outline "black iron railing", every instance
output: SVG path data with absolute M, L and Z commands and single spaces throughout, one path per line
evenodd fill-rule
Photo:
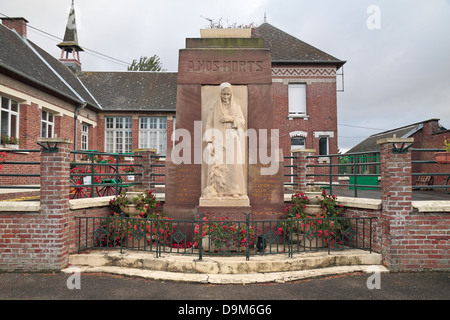
M 165 186 L 165 178 L 164 181 L 158 181 L 157 177 L 166 177 L 165 173 L 155 173 L 153 168 L 165 168 L 165 162 L 160 160 L 165 158 L 165 156 L 161 155 L 153 155 L 151 156 L 152 160 L 151 165 L 152 171 L 151 175 L 152 179 L 152 181 L 150 185 L 152 187 L 161 186 Z
M 333 188 L 338 187 L 344 187 L 354 191 L 354 196 L 358 198 L 358 190 L 377 190 L 380 188 L 379 181 L 380 174 L 379 167 L 379 152 L 361 152 L 357 153 L 336 154 L 328 155 L 312 155 L 307 157 L 311 159 L 318 159 L 318 164 L 306 165 L 310 168 L 316 168 L 322 173 L 306 174 L 306 177 L 313 177 L 313 182 L 309 182 L 308 185 L 313 186 L 318 186 L 329 190 L 329 194 L 333 194 Z M 338 183 L 339 178 L 347 178 L 349 182 L 343 183 Z M 285 165 L 285 168 L 295 167 L 295 165 Z M 285 176 L 295 176 L 295 174 L 285 174 Z M 285 157 L 285 159 L 291 159 L 297 157 Z M 292 183 L 284 183 L 290 185 L 295 185 Z
M 247 260 L 252 256 L 270 254 L 288 254 L 291 258 L 293 254 L 314 251 L 329 251 L 352 249 L 359 249 L 372 251 L 373 223 L 373 218 L 322 218 L 279 220 L 268 220 L 256 221 L 250 219 L 251 214 L 245 214 L 245 220 L 235 221 L 227 219 L 213 220 L 207 220 L 199 213 L 199 218 L 195 220 L 183 220 L 171 219 L 157 215 L 152 218 L 135 218 L 111 216 L 107 217 L 77 217 L 78 223 L 78 246 L 79 252 L 92 249 L 105 249 L 132 250 L 154 252 L 158 258 L 162 253 L 171 253 L 195 255 L 201 260 L 203 255 L 231 255 L 244 256 Z
M 412 162 L 413 170 L 412 176 L 418 178 L 413 180 L 414 182 L 412 186 L 413 189 L 431 189 L 435 190 L 440 189 L 446 193 L 450 193 L 450 164 L 438 164 L 434 158 L 434 152 L 443 152 L 443 149 L 439 149 L 411 148 L 411 152 L 413 153 L 413 158 Z M 438 184 L 434 184 L 436 181 L 435 177 L 442 178 Z M 423 168 L 422 165 L 433 165 L 428 168 Z
M 4 165 L 5 167 L 2 173 L 0 173 L 0 177 L 10 177 L 19 178 L 19 180 L 25 182 L 19 185 L 16 185 L 8 183 L 4 183 L 0 184 L 0 189 L 39 189 L 39 182 L 35 183 L 32 183 L 29 181 L 40 177 L 40 169 L 34 170 L 37 173 L 30 173 L 30 166 L 40 166 L 40 161 L 9 161 L 14 159 L 14 155 L 20 155 L 32 153 L 40 153 L 40 149 L 14 149 L 10 150 L 1 150 L 2 154 L 4 151 L 5 155 L 0 162 L 0 167 Z M 27 178 L 31 178 L 28 181 Z M 11 173 L 4 173 L 9 172 Z

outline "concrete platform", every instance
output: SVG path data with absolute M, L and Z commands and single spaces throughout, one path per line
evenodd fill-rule
M 201 283 L 222 284 L 241 284 L 294 281 L 308 278 L 359 272 L 388 272 L 388 269 L 381 265 L 381 254 L 358 250 L 348 250 L 336 252 L 320 252 L 296 254 L 291 258 L 286 254 L 251 256 L 249 261 L 245 261 L 245 257 L 215 257 L 206 256 L 200 261 L 197 256 L 170 254 L 163 254 L 157 259 L 154 253 L 142 253 L 130 251 L 123 251 L 122 255 L 119 251 L 98 251 L 86 254 L 75 254 L 70 256 L 70 266 L 62 271 L 68 273 L 80 272 L 91 273 L 109 273 L 134 277 L 140 277 L 154 280 Z

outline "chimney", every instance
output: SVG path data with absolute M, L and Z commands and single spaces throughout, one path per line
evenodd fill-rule
M 27 25 L 28 21 L 24 18 L 23 17 L 11 18 L 7 17 L 9 18 L 1 18 L 3 25 L 4 25 L 10 29 L 15 29 L 17 33 L 23 37 L 27 38 Z

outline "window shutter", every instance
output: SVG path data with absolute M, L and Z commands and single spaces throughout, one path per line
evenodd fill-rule
M 290 84 L 289 87 L 289 92 L 288 96 L 289 102 L 289 113 L 292 114 L 306 114 L 306 85 L 304 84 Z

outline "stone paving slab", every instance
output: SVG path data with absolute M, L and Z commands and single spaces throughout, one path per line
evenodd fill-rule
M 255 273 L 251 274 L 218 274 L 196 273 L 182 273 L 176 272 L 156 271 L 144 269 L 117 267 L 112 266 L 92 267 L 87 266 L 77 267 L 70 267 L 61 271 L 71 274 L 75 272 L 90 273 L 106 273 L 132 277 L 138 277 L 146 279 L 161 281 L 166 281 L 214 284 L 240 284 L 267 283 L 271 282 L 282 283 L 310 278 L 323 277 L 327 276 L 362 272 L 365 273 L 374 271 L 373 266 L 359 265 L 353 266 L 341 266 L 308 270 L 281 272 Z M 382 273 L 390 272 L 385 267 L 377 265 L 376 270 Z

